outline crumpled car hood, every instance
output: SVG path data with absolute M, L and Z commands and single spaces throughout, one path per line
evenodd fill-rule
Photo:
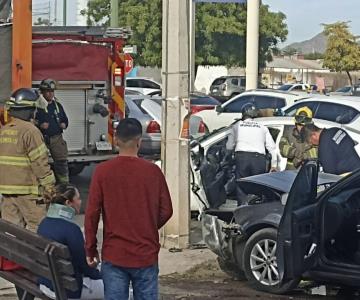
M 294 181 L 298 171 L 283 171 L 281 172 L 275 172 L 262 174 L 239 179 L 238 183 L 240 186 L 246 193 L 251 194 L 259 190 L 260 187 L 273 189 L 281 193 L 289 193 L 292 185 Z M 341 178 L 341 176 L 325 173 L 319 173 L 318 180 L 318 185 L 330 184 L 336 182 Z

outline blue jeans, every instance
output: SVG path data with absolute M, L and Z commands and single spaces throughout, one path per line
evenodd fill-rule
M 159 271 L 157 263 L 149 267 L 141 268 L 126 268 L 112 265 L 112 264 L 103 260 L 101 269 L 104 287 L 105 300 L 128 300 L 129 296 L 129 286 L 131 281 L 133 289 L 134 300 L 158 300 L 158 275 Z

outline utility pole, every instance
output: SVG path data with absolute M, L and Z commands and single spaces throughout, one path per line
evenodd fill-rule
M 257 89 L 258 77 L 258 67 L 259 45 L 259 18 L 260 0 L 247 0 L 247 25 L 246 48 L 246 90 L 253 89 Z
M 188 100 L 189 96 L 189 11 L 191 0 L 163 0 L 162 41 L 162 80 L 163 94 L 165 101 L 163 108 L 162 143 L 162 168 L 168 183 L 172 199 L 174 213 L 172 217 L 165 227 L 162 232 L 165 247 L 169 247 L 186 248 L 189 243 L 190 199 L 189 188 L 189 144 L 187 140 L 180 140 L 181 125 L 187 112 L 184 107 L 184 100 Z
M 192 93 L 194 90 L 194 85 L 196 77 L 195 58 L 195 40 L 196 20 L 196 4 L 194 0 L 190 0 L 189 11 L 190 40 L 189 51 L 190 51 L 189 58 L 190 63 L 189 61 L 190 67 L 189 65 L 190 77 L 190 87 L 189 89 Z
M 112 28 L 116 28 L 119 27 L 118 18 L 119 18 L 118 13 L 119 15 L 119 0 L 111 0 L 110 8 L 111 12 L 110 21 L 110 25 Z
M 19 88 L 31 88 L 32 84 L 31 75 L 32 77 L 32 0 L 15 0 L 13 3 L 13 14 L 12 49 L 12 90 L 15 90 Z
M 66 26 L 67 24 L 67 0 L 63 0 L 63 26 Z

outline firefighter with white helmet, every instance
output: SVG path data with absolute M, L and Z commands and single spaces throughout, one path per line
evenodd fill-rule
M 57 183 L 65 183 L 69 182 L 69 175 L 67 159 L 68 151 L 66 142 L 63 138 L 63 132 L 68 126 L 68 119 L 64 109 L 55 96 L 54 91 L 56 88 L 56 82 L 52 79 L 45 79 L 41 81 L 39 88 L 42 95 L 47 100 L 47 107 L 43 109 L 38 109 L 36 119 L 41 131 L 44 136 L 45 142 L 50 151 L 51 156 L 54 162 L 54 171 Z
M 313 159 L 317 159 L 317 147 L 310 144 L 305 141 L 303 133 L 303 127 L 307 124 L 311 124 L 313 123 L 312 119 L 313 115 L 311 109 L 305 106 L 298 109 L 295 114 L 295 126 L 285 126 L 283 135 L 281 138 L 279 145 L 281 155 L 285 158 L 287 158 L 287 162 L 286 169 L 291 170 L 298 169 L 306 160 Z
M 53 173 L 50 168 L 48 161 L 48 151 L 40 131 L 33 123 L 35 113 L 39 96 L 33 89 L 22 88 L 15 91 L 12 95 L 11 99 L 6 103 L 6 107 L 10 116 L 11 120 L 0 129 L 0 193 L 3 197 L 1 207 L 2 218 L 10 222 L 27 228 L 32 231 L 36 231 L 38 225 L 45 215 L 46 211 L 46 204 L 43 197 L 45 192 L 51 192 L 55 182 L 55 178 Z

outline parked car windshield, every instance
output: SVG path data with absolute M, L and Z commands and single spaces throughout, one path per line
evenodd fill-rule
M 216 99 L 209 96 L 203 95 L 196 95 L 192 94 L 194 95 L 190 95 L 191 103 L 191 105 L 212 105 L 214 106 L 222 104 L 217 100 Z
M 278 88 L 278 90 L 287 91 L 293 86 L 290 84 L 285 84 L 287 85 L 282 85 L 282 86 Z
M 344 93 L 352 91 L 351 90 L 351 86 L 346 86 L 341 88 L 340 88 L 335 91 L 336 92 L 344 92 Z
M 220 85 L 224 83 L 226 79 L 224 78 L 217 78 L 217 80 L 216 78 L 212 84 L 213 85 Z

